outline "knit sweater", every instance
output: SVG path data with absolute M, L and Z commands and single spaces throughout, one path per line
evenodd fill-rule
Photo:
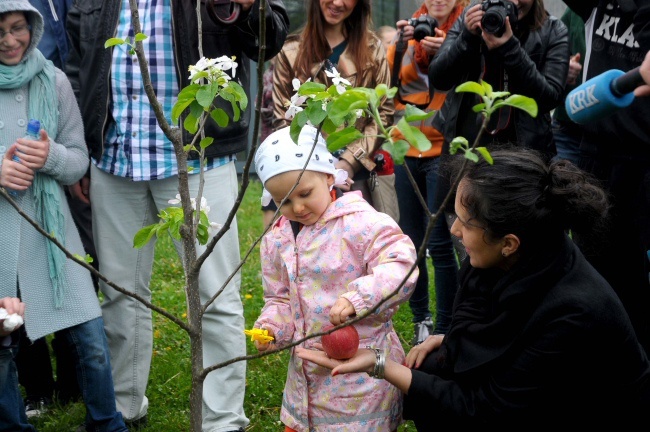
M 19 295 L 26 305 L 25 318 L 25 328 L 29 339 L 34 340 L 53 332 L 79 324 L 101 316 L 101 312 L 89 272 L 71 260 L 67 261 L 65 267 L 66 286 L 62 306 L 55 309 L 53 290 L 49 275 L 49 268 L 46 242 L 49 241 L 30 224 L 4 199 L 0 199 L 0 248 L 2 255 L 0 262 L 0 297 Z M 59 111 L 57 136 L 50 136 L 50 148 L 46 162 L 39 172 L 52 176 L 59 184 L 61 206 L 65 219 L 65 247 L 74 254 L 85 255 L 83 247 L 68 206 L 63 187 L 79 180 L 88 169 L 89 159 L 85 143 L 82 119 L 70 84 L 64 73 L 56 69 L 56 80 L 57 100 L 52 102 L 52 108 Z M 0 89 L 0 154 L 2 158 L 17 138 L 24 137 L 28 118 L 28 85 L 15 89 Z M 21 209 L 33 219 L 37 220 L 31 187 L 16 198 Z M 27 12 L 33 29 L 30 50 L 38 43 L 43 28 L 42 18 L 36 12 Z

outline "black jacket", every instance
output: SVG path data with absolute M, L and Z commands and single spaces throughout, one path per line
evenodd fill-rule
M 455 301 L 452 324 L 441 348 L 429 355 L 419 370 L 413 369 L 412 383 L 405 400 L 404 417 L 414 421 L 419 431 L 432 430 L 442 426 L 492 425 L 504 430 L 547 430 L 560 426 L 579 426 L 580 430 L 603 429 L 616 423 L 619 430 L 629 430 L 622 426 L 641 419 L 645 425 L 650 415 L 650 362 L 634 333 L 630 320 L 614 291 L 586 260 L 568 236 L 551 237 L 506 272 L 500 270 L 473 268 L 466 259 L 460 273 L 460 287 Z
M 103 150 L 105 132 L 109 122 L 110 81 L 112 49 L 104 49 L 104 43 L 115 34 L 122 2 L 118 0 L 75 0 L 67 19 L 67 27 L 72 46 L 66 69 L 79 103 L 85 127 L 85 136 L 91 157 L 99 158 Z M 217 25 L 209 18 L 204 5 L 202 9 L 203 41 L 203 55 L 208 58 L 224 56 L 235 56 L 238 64 L 236 79 L 248 93 L 249 86 L 249 58 L 257 62 L 259 51 L 259 4 L 258 0 L 247 13 L 243 13 L 234 25 Z M 179 88 L 189 85 L 188 68 L 199 60 L 197 22 L 195 8 L 197 2 L 186 0 L 172 0 L 174 51 Z M 227 127 L 221 129 L 211 118 L 206 126 L 206 136 L 214 137 L 214 144 L 206 148 L 206 156 L 213 157 L 234 154 L 246 149 L 251 110 L 249 105 L 238 122 L 231 121 Z M 265 60 L 275 56 L 282 47 L 288 31 L 289 22 L 282 0 L 268 0 L 266 11 L 266 43 Z M 232 120 L 232 108 L 220 98 L 217 105 L 226 110 Z M 189 143 L 192 139 L 190 134 L 183 129 L 183 143 Z M 198 157 L 197 152 L 190 152 L 189 157 Z
M 547 153 L 555 153 L 551 128 L 550 111 L 562 102 L 569 63 L 568 29 L 560 20 L 552 16 L 548 18 L 541 29 L 533 32 L 518 32 L 505 44 L 488 52 L 480 36 L 470 33 L 466 28 L 464 20 L 467 7 L 447 34 L 446 39 L 429 65 L 429 81 L 437 90 L 448 91 L 445 102 L 434 118 L 434 126 L 443 133 L 445 140 L 445 153 L 449 142 L 458 136 L 463 136 L 472 144 L 479 130 L 478 115 L 470 109 L 481 101 L 474 93 L 455 93 L 455 87 L 467 81 L 478 81 L 485 66 L 501 64 L 509 78 L 509 93 L 531 97 L 538 103 L 539 114 L 535 119 L 521 110 L 513 109 L 511 119 L 514 123 L 518 143 Z

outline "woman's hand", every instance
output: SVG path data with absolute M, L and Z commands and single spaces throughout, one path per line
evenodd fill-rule
M 406 356 L 405 365 L 411 369 L 415 368 L 415 369 L 419 368 L 428 354 L 440 347 L 441 344 L 444 337 L 442 334 L 428 336 L 422 343 L 413 347 Z
M 513 35 L 512 27 L 511 26 L 509 17 L 506 17 L 505 28 L 504 32 L 501 36 L 497 37 L 496 35 L 483 31 L 482 36 L 488 49 L 491 50 L 501 46 L 507 42 Z
M 412 39 L 413 39 L 414 30 L 414 26 L 408 25 L 408 20 L 400 20 L 396 22 L 396 26 L 398 34 L 398 36 L 401 31 L 401 36 L 403 41 L 406 42 Z
M 16 161 L 12 158 L 16 155 L 19 159 L 23 156 L 17 150 L 18 144 L 14 143 L 6 152 L 2 161 L 2 168 L 0 171 L 0 186 L 1 186 L 7 189 L 18 191 L 24 191 L 32 184 L 34 177 L 34 171 L 20 161 Z
M 426 36 L 419 42 L 429 56 L 433 56 L 437 53 L 445 39 L 446 33 L 438 28 L 434 28 L 435 36 Z
M 470 32 L 475 35 L 480 35 L 482 30 L 481 27 L 481 22 L 484 12 L 481 8 L 481 4 L 480 3 L 468 9 L 465 15 L 465 19 L 464 20 L 466 29 Z
M 50 147 L 49 136 L 45 130 L 39 132 L 40 140 L 35 140 L 27 138 L 19 138 L 17 141 L 17 148 L 18 154 L 21 164 L 35 171 L 39 170 L 45 165 L 49 152 Z
M 341 374 L 359 372 L 372 373 L 374 370 L 376 359 L 375 351 L 371 349 L 359 349 L 355 355 L 351 358 L 346 360 L 339 360 L 328 357 L 326 353 L 320 350 L 323 346 L 320 344 L 315 344 L 316 350 L 312 350 L 300 347 L 296 347 L 294 353 L 300 358 L 317 364 L 324 367 L 332 370 L 331 376 L 335 376 Z
M 348 317 L 353 315 L 356 313 L 354 307 L 351 302 L 347 299 L 343 297 L 339 297 L 335 303 L 330 310 L 329 314 L 330 318 L 330 322 L 335 326 L 344 323 Z

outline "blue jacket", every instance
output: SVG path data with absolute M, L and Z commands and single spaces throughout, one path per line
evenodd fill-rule
M 30 3 L 39 11 L 43 18 L 44 22 L 44 36 L 38 45 L 38 49 L 42 52 L 45 57 L 53 62 L 56 67 L 63 69 L 66 61 L 69 49 L 66 31 L 66 17 L 68 10 L 72 4 L 72 0 L 30 0 Z

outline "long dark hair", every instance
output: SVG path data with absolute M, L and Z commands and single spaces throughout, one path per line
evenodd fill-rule
M 311 76 L 311 69 L 314 64 L 325 60 L 332 51 L 325 37 L 324 26 L 325 22 L 322 13 L 319 0 L 311 0 L 308 5 L 306 24 L 300 32 L 300 48 L 296 59 L 295 68 L 295 75 L 303 80 Z M 360 73 L 366 69 L 365 65 L 372 61 L 371 53 L 368 48 L 372 27 L 371 0 L 358 0 L 351 14 L 343 23 L 344 31 L 348 44 L 346 50 L 350 52 L 357 70 Z

